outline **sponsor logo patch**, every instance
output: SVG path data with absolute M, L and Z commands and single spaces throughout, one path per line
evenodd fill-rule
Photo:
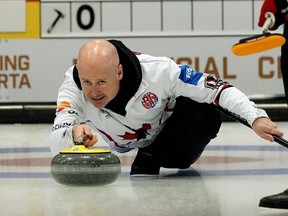
M 202 72 L 196 72 L 194 69 L 187 65 L 181 65 L 180 67 L 181 71 L 180 72 L 179 79 L 183 81 L 185 83 L 191 84 L 193 85 L 197 85 L 199 81 L 203 74 Z
M 65 122 L 61 123 L 53 125 L 52 130 L 53 131 L 63 128 L 67 128 L 74 125 L 74 123 L 72 122 Z

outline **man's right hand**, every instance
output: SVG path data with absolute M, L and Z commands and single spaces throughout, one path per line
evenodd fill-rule
M 275 17 L 275 21 L 274 25 L 270 27 L 270 30 L 275 30 L 281 25 L 287 21 L 288 21 L 288 1 L 286 0 L 264 0 L 261 10 L 259 19 L 258 26 L 261 27 L 263 26 L 266 20 L 266 19 L 269 15 L 269 14 Z
M 89 126 L 85 124 L 82 124 L 78 125 L 74 125 L 73 129 L 72 130 L 73 138 L 74 142 L 83 142 L 83 145 L 86 147 L 90 147 L 96 144 L 98 140 L 98 138 L 97 136 L 92 134 L 92 130 L 91 130 L 90 126 Z M 86 137 L 86 138 L 84 141 L 83 138 Z

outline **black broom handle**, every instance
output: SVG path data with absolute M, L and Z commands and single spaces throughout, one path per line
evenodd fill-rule
M 219 106 L 215 106 L 217 110 L 218 110 L 230 118 L 239 122 L 252 129 L 251 125 L 247 122 L 247 120 L 238 115 L 223 108 Z M 288 148 L 288 141 L 285 139 L 276 135 L 272 135 L 275 141 L 276 142 L 281 145 L 287 148 Z

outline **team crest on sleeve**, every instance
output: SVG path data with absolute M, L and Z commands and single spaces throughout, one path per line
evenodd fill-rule
M 157 103 L 158 102 L 158 98 L 157 95 L 151 92 L 146 93 L 144 96 L 143 96 L 141 100 L 142 104 L 146 109 L 150 109 L 154 107 Z
M 205 79 L 205 87 L 208 88 L 213 89 L 217 89 L 221 86 L 232 86 L 226 81 L 224 81 L 215 77 L 211 75 L 208 75 Z
M 57 112 L 61 112 L 62 110 L 66 108 L 71 107 L 70 103 L 66 101 L 62 101 L 58 104 L 57 108 Z
M 180 72 L 179 79 L 183 81 L 185 83 L 191 84 L 193 85 L 197 85 L 199 81 L 203 74 L 202 72 L 196 72 L 194 69 L 187 65 L 181 65 L 180 67 L 181 71 Z

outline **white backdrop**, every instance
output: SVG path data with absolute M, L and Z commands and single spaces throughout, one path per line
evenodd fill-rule
M 132 50 L 159 56 L 167 56 L 173 58 L 176 62 L 184 64 L 190 64 L 199 71 L 203 71 L 220 77 L 228 81 L 238 87 L 245 93 L 249 95 L 260 94 L 280 94 L 284 92 L 280 72 L 279 56 L 280 49 L 276 49 L 258 54 L 244 57 L 237 57 L 232 54 L 230 48 L 240 38 L 234 37 L 189 37 L 169 38 L 165 37 L 161 38 L 116 38 L 123 41 Z M 29 102 L 49 102 L 56 101 L 57 91 L 63 79 L 64 72 L 73 64 L 73 60 L 77 57 L 78 50 L 83 43 L 89 39 L 80 39 L 20 40 L 1 40 L 0 45 L 0 100 L 3 102 L 19 102 L 24 101 Z

